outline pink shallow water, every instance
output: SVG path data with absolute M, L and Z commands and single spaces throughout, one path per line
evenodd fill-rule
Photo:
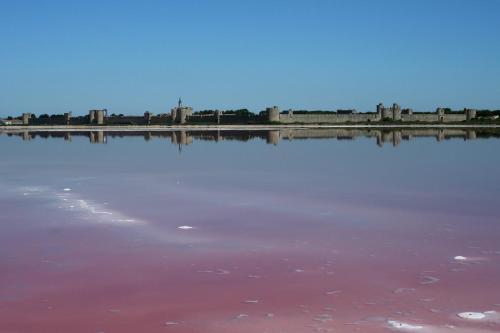
M 259 174 L 259 180 L 248 181 L 245 175 L 260 169 L 235 162 L 239 172 L 212 173 L 212 177 L 197 178 L 200 167 L 181 173 L 149 173 L 111 161 L 84 171 L 85 178 L 74 176 L 75 165 L 54 165 L 54 169 L 43 171 L 41 180 L 35 170 L 38 158 L 26 161 L 19 157 L 12 165 L 2 165 L 4 177 L 0 222 L 0 332 L 385 332 L 390 331 L 389 320 L 420 326 L 421 332 L 500 332 L 500 317 L 494 314 L 481 321 L 460 319 L 456 314 L 466 311 L 500 311 L 500 217 L 492 208 L 491 192 L 474 188 L 467 193 L 466 184 L 459 182 L 449 185 L 464 191 L 440 190 L 423 177 L 410 181 L 400 188 L 391 185 L 375 187 L 363 176 L 359 185 L 352 177 L 344 184 L 325 172 L 322 183 L 302 170 L 290 169 L 290 177 L 303 176 L 287 183 L 273 177 L 271 170 Z M 32 172 L 24 179 L 16 179 L 14 169 Z M 101 175 L 99 169 L 114 166 L 118 173 Z M 95 156 L 76 145 L 82 155 L 80 162 Z M 246 154 L 257 154 L 265 148 L 258 146 Z M 282 148 L 286 154 L 293 154 L 292 146 Z M 175 168 L 192 161 L 172 162 Z M 453 260 L 459 255 L 471 258 L 465 261 Z M 321 153 L 312 162 L 326 160 Z M 193 226 L 190 230 L 177 229 L 183 225 Z M 355 152 L 363 147 L 351 146 Z M 222 151 L 230 148 L 217 145 Z

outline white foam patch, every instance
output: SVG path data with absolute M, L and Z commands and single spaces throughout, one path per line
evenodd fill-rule
M 457 316 L 464 319 L 479 320 L 483 319 L 487 316 L 483 313 L 477 312 L 463 312 L 458 314 L 457 315 Z
M 248 304 L 256 304 L 260 302 L 257 300 L 253 300 L 253 299 L 251 300 L 244 300 L 243 303 Z
M 493 330 L 480 328 L 466 327 L 460 327 L 452 325 L 447 325 L 439 326 L 441 325 L 412 324 L 404 322 L 393 320 L 389 320 L 386 325 L 389 329 L 397 331 L 408 332 L 434 333 L 498 333 L 498 330 Z
M 53 190 L 47 187 L 20 187 L 21 192 L 35 197 L 40 196 L 45 199 L 54 200 L 54 204 L 57 208 L 70 211 L 73 214 L 78 214 L 82 219 L 91 221 L 97 223 L 105 223 L 118 225 L 139 224 L 145 223 L 142 221 L 134 219 L 118 211 L 110 210 L 108 206 L 104 210 L 104 206 L 91 200 L 83 199 L 69 188 L 64 188 L 62 192 Z
M 191 226 L 180 226 L 176 228 L 183 230 L 189 230 L 194 228 Z
M 473 263 L 471 264 L 487 261 L 489 260 L 489 258 L 482 256 L 478 256 L 472 257 L 459 255 L 452 258 L 457 263 Z
M 389 320 L 387 323 L 389 327 L 389 328 L 406 331 L 416 331 L 424 329 L 424 326 L 419 325 L 415 325 L 407 323 L 397 321 L 393 320 Z
M 465 319 L 473 321 L 485 321 L 489 322 L 500 323 L 500 313 L 495 311 L 491 311 L 479 312 L 461 312 L 456 315 L 460 318 Z
M 440 281 L 440 279 L 439 278 L 427 275 L 422 277 L 422 282 L 421 280 L 420 284 L 425 285 L 429 285 L 434 284 Z

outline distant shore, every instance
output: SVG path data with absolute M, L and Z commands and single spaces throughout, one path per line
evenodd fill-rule
M 62 131 L 66 132 L 77 131 L 165 131 L 216 130 L 269 130 L 292 129 L 329 129 L 334 128 L 357 129 L 371 129 L 426 128 L 441 128 L 446 129 L 453 128 L 457 129 L 462 128 L 466 129 L 487 128 L 500 129 L 500 124 L 369 124 L 352 124 L 348 125 L 344 124 L 319 124 L 315 125 L 311 124 L 303 125 L 296 124 L 276 125 L 271 125 L 116 125 L 110 126 L 102 125 L 98 126 L 86 125 L 80 125 L 22 126 L 18 125 L 4 126 L 0 126 L 0 132 L 37 131 Z

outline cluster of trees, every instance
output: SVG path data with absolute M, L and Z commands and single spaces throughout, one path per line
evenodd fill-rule
M 343 114 L 354 113 L 357 111 L 353 109 L 340 109 L 335 111 L 333 110 L 310 110 L 312 111 L 304 110 L 293 110 L 293 114 Z M 281 113 L 287 114 L 290 112 L 286 110 Z
M 246 109 L 226 110 L 221 111 L 221 114 L 226 115 L 233 115 L 241 117 L 248 117 L 255 116 L 255 114 L 245 108 Z M 192 114 L 196 115 L 208 115 L 213 114 L 217 111 L 215 110 L 200 110 L 202 111 L 197 111 Z
M 476 115 L 478 117 L 485 117 L 500 116 L 500 110 L 477 110 Z

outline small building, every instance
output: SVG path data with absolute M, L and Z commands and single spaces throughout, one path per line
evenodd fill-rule
M 23 120 L 17 119 L 13 118 L 15 119 L 0 119 L 0 125 L 5 126 L 22 125 L 23 125 Z

